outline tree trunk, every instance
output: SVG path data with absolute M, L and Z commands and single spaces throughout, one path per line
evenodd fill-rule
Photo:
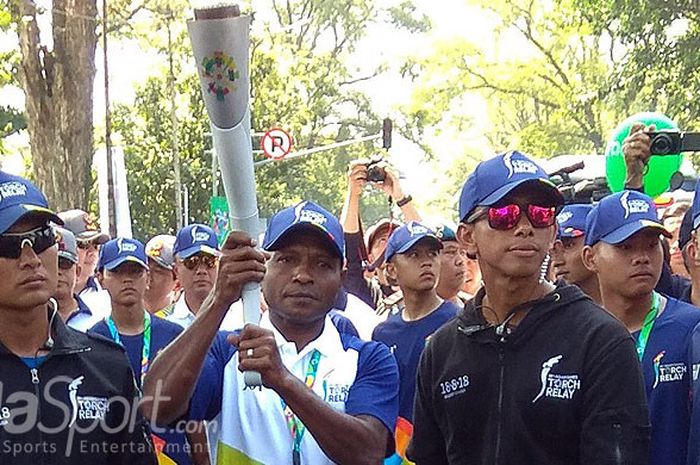
M 25 94 L 34 179 L 47 197 L 52 207 L 58 210 L 73 208 L 87 208 L 92 179 L 91 168 L 93 152 L 93 84 L 95 75 L 96 25 L 96 0 L 54 0 L 52 17 L 53 31 L 53 51 L 41 45 L 35 5 L 29 0 L 18 0 L 13 10 L 17 23 L 22 56 L 20 72 L 20 81 Z

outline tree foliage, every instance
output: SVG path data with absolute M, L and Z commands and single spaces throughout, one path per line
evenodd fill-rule
M 8 0 L 6 4 L 16 29 L 21 57 L 18 69 L 19 81 L 24 92 L 32 159 L 33 177 L 55 209 L 86 208 L 92 183 L 91 169 L 93 150 L 92 110 L 93 84 L 95 75 L 96 23 L 97 10 L 95 0 L 54 0 L 51 4 L 52 8 L 49 13 L 31 1 Z M 38 19 L 44 13 L 51 14 L 51 43 L 43 43 Z
M 352 83 L 372 76 L 356 76 L 346 63 L 356 44 L 378 12 L 373 2 L 354 0 L 341 3 L 327 0 L 289 0 L 272 2 L 273 20 L 262 27 L 263 32 L 251 37 L 252 126 L 256 132 L 280 125 L 292 133 L 297 151 L 380 132 L 381 119 L 373 113 L 366 97 L 353 89 Z M 134 104 L 117 106 L 114 113 L 114 130 L 121 134 L 125 149 L 135 235 L 144 239 L 156 233 L 175 231 L 176 221 L 173 203 L 175 196 L 173 184 L 168 90 L 166 72 L 150 78 L 138 91 Z M 269 217 L 277 210 L 304 199 L 314 200 L 335 212 L 340 213 L 346 185 L 346 170 L 351 159 L 368 157 L 376 152 L 375 144 L 368 142 L 306 156 L 298 159 L 264 165 L 256 171 L 261 217 Z M 194 68 L 190 70 L 184 60 L 189 54 L 189 41 L 181 35 L 177 35 L 182 54 L 178 61 L 176 90 L 179 104 L 178 113 L 183 185 L 189 188 L 190 221 L 207 222 L 212 183 L 210 143 L 205 136 L 209 129 Z M 388 214 L 385 201 L 380 194 L 369 194 L 364 204 L 363 220 L 368 223 Z M 139 39 L 157 47 L 145 33 Z M 135 26 L 130 34 L 138 32 Z
M 611 60 L 614 64 L 614 73 L 619 75 L 621 99 L 625 102 L 635 102 L 650 110 L 661 111 L 673 119 L 684 129 L 695 129 L 699 128 L 700 102 L 696 97 L 700 91 L 700 60 L 697 53 L 700 46 L 700 10 L 695 0 L 679 0 L 670 2 L 662 0 L 651 0 L 640 2 L 625 0 L 616 0 L 609 2 L 599 2 L 592 0 L 575 0 L 574 4 L 580 17 L 589 23 L 594 30 L 611 38 Z
M 486 134 L 493 150 L 518 148 L 538 156 L 565 154 L 603 153 L 610 133 L 617 124 L 628 116 L 640 111 L 662 111 L 687 129 L 696 127 L 700 102 L 696 97 L 700 89 L 700 69 L 697 51 L 700 40 L 700 16 L 696 4 L 688 1 L 670 2 L 655 0 L 640 3 L 627 0 L 604 2 L 589 0 L 528 0 L 496 1 L 472 0 L 494 23 L 493 42 L 480 36 L 478 40 L 450 39 L 437 44 L 429 54 L 416 56 L 403 67 L 404 74 L 417 82 L 413 101 L 404 107 L 407 117 L 418 133 L 433 127 L 469 128 L 468 112 L 460 111 L 465 95 L 477 94 L 486 99 L 491 129 Z
M 5 154 L 5 149 L 3 143 L 3 139 L 20 131 L 26 128 L 26 119 L 24 115 L 20 110 L 9 105 L 0 105 L 0 154 Z M 17 78 L 17 72 L 19 60 L 19 53 L 14 49 L 9 51 L 0 53 L 0 88 L 7 86 L 19 85 Z M 0 0 L 0 35 L 7 36 L 12 33 L 15 26 L 10 15 L 8 0 Z
M 494 43 L 452 39 L 439 43 L 429 55 L 415 58 L 404 65 L 404 74 L 416 79 L 417 85 L 413 101 L 405 110 L 418 129 L 444 124 L 460 127 L 469 125 L 470 121 L 458 110 L 460 101 L 465 95 L 477 93 L 487 99 L 492 130 L 487 134 L 491 146 L 496 150 L 516 147 L 539 156 L 550 156 L 567 153 L 601 153 L 604 149 L 608 130 L 627 110 L 618 100 L 619 77 L 612 72 L 605 55 L 605 40 L 602 33 L 588 26 L 566 1 L 553 2 L 549 1 L 514 0 L 510 1 L 475 1 L 495 22 Z M 521 58 L 512 58 L 512 48 L 518 44 Z

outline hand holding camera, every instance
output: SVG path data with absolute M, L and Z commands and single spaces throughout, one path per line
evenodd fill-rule
M 360 196 L 368 180 L 368 175 L 367 162 L 362 160 L 356 160 L 350 163 L 348 171 L 348 186 L 350 194 L 354 196 Z
M 656 128 L 653 124 L 647 127 L 642 123 L 634 123 L 631 128 L 628 136 L 624 141 L 622 148 L 623 153 L 627 170 L 627 174 L 625 182 L 625 187 L 637 189 L 643 187 L 643 178 L 645 170 L 651 154 L 651 139 L 648 132 L 654 132 Z

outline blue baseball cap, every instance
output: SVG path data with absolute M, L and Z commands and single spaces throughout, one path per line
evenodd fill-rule
M 549 176 L 543 169 L 522 153 L 515 151 L 509 151 L 487 160 L 480 162 L 467 179 L 462 189 L 459 202 L 459 209 L 460 221 L 464 222 L 477 206 L 491 206 L 497 203 L 515 189 L 526 183 L 538 184 L 551 194 L 552 204 L 558 206 L 564 203 L 563 197 L 555 185 L 549 180 Z
M 456 229 L 451 225 L 445 222 L 440 222 L 436 227 L 434 231 L 434 235 L 443 242 L 448 241 L 457 241 L 456 234 Z
M 697 182 L 695 188 L 693 200 L 692 205 L 692 220 L 693 230 L 697 229 L 700 225 L 700 182 Z
M 626 190 L 603 198 L 593 209 L 588 216 L 586 222 L 586 230 L 585 244 L 591 246 L 601 241 L 611 244 L 619 244 L 641 230 L 648 228 L 654 228 L 667 237 L 672 236 L 659 220 L 656 207 L 652 199 L 645 194 L 635 191 Z
M 589 204 L 571 204 L 569 205 L 565 205 L 557 217 L 558 231 L 558 238 L 574 238 L 584 236 L 586 229 L 586 220 L 587 216 L 593 208 L 593 206 Z
M 173 250 L 173 254 L 177 257 L 184 259 L 188 258 L 198 253 L 203 252 L 217 257 L 221 255 L 216 234 L 210 226 L 195 223 L 182 228 L 177 234 Z
M 336 217 L 322 207 L 310 201 L 304 201 L 296 205 L 283 209 L 275 214 L 270 220 L 263 241 L 263 249 L 270 251 L 276 250 L 281 240 L 290 232 L 301 229 L 320 231 L 329 241 L 342 260 L 345 258 L 345 245 L 343 228 Z
M 26 215 L 31 214 L 41 215 L 42 216 L 58 225 L 64 225 L 63 221 L 53 211 L 48 208 L 48 203 L 45 196 L 34 184 L 23 178 L 0 171 L 0 234 L 7 232 L 16 222 Z
M 404 253 L 421 241 L 428 241 L 432 243 L 439 249 L 443 248 L 442 242 L 431 229 L 415 221 L 410 222 L 394 231 L 389 238 L 385 251 L 385 261 L 389 262 L 394 255 Z
M 678 246 L 682 251 L 692 238 L 693 224 L 693 213 L 691 209 L 688 209 L 685 213 L 683 217 L 681 225 L 679 229 L 679 233 Z
M 110 272 L 125 262 L 133 262 L 142 266 L 143 268 L 148 269 L 148 259 L 146 254 L 144 245 L 138 240 L 127 238 L 117 238 L 109 241 L 103 245 L 100 249 L 98 264 L 98 270 L 108 269 Z

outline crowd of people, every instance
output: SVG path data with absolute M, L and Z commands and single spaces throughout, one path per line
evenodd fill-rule
M 348 189 L 340 218 L 310 200 L 276 212 L 261 239 L 234 230 L 221 246 L 212 228 L 193 223 L 170 235 L 157 235 L 145 243 L 126 237 L 109 238 L 86 211 L 52 212 L 43 194 L 28 180 L 0 171 L 0 462 L 10 464 L 324 464 L 603 464 L 700 465 L 700 351 L 700 249 L 696 232 L 700 225 L 700 183 L 692 204 L 677 205 L 660 215 L 654 201 L 643 192 L 642 177 L 650 157 L 649 128 L 635 124 L 623 147 L 627 170 L 625 189 L 593 204 L 569 204 L 541 167 L 521 152 L 510 151 L 480 162 L 461 188 L 457 220 L 426 224 L 392 166 L 380 164 L 383 180 L 369 180 L 367 162 L 353 162 L 348 169 Z M 387 217 L 364 230 L 360 212 L 366 186 L 381 190 L 395 206 Z M 260 321 L 244 324 L 241 296 L 245 285 L 261 283 Z M 258 372 L 263 386 L 248 387 L 243 372 Z

